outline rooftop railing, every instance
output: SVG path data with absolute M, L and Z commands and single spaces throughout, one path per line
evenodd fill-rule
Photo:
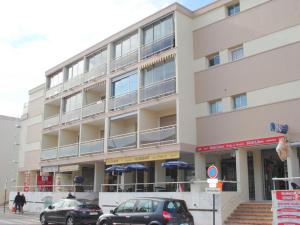
M 141 88 L 140 91 L 140 97 L 141 101 L 146 101 L 151 99 L 160 97 L 172 94 L 176 92 L 176 78 L 175 77 L 155 83 Z

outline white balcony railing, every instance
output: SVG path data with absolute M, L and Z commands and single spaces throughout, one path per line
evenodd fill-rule
M 67 90 L 79 85 L 83 83 L 82 82 L 83 74 L 79 74 L 81 75 L 78 75 L 66 81 L 63 85 L 63 90 Z
M 83 81 L 86 82 L 95 78 L 106 75 L 107 71 L 107 64 L 101 64 L 103 65 L 99 65 L 95 67 L 86 73 L 85 73 L 83 77 Z
M 175 125 L 171 125 L 173 126 L 160 127 L 143 131 L 142 131 L 139 133 L 140 143 L 141 146 L 154 145 L 152 144 L 159 145 L 168 144 L 172 143 L 176 143 L 177 139 L 176 130 L 177 126 Z
M 135 91 L 124 95 L 115 97 L 111 97 L 109 101 L 109 110 L 117 110 L 128 106 L 133 105 L 137 103 L 137 91 Z
M 82 112 L 82 117 L 86 117 L 94 115 L 101 113 L 104 113 L 105 111 L 105 103 L 106 105 L 105 101 L 98 101 L 100 102 L 93 103 L 83 107 Z
M 44 129 L 49 128 L 55 126 L 59 124 L 59 115 L 56 115 L 45 119 L 43 123 L 43 127 Z
M 78 156 L 78 153 L 79 147 L 78 143 L 74 143 L 76 144 L 67 145 L 59 147 L 58 153 L 58 157 L 65 157 Z
M 58 148 L 56 147 L 52 148 L 44 149 L 42 149 L 40 157 L 41 160 L 45 160 L 56 159 L 57 157 L 57 152 Z
M 114 71 L 118 69 L 132 64 L 137 62 L 138 60 L 138 51 L 137 49 L 125 55 L 118 58 L 112 60 L 111 65 L 111 71 Z
M 140 89 L 140 99 L 141 101 L 145 101 L 150 99 L 159 97 L 172 94 L 176 92 L 176 78 L 174 77 L 163 81 L 146 86 Z
M 46 89 L 45 97 L 48 98 L 58 94 L 61 93 L 62 89 L 63 89 L 63 85 L 61 84 L 58 85 L 47 90 Z
M 103 153 L 104 151 L 104 139 L 99 139 L 97 140 L 87 141 L 80 144 L 80 155 L 85 154 L 99 153 Z
M 152 55 L 165 50 L 168 49 L 169 49 L 175 46 L 175 34 L 173 33 L 160 39 L 156 41 L 145 45 L 141 47 L 141 58 L 146 58 L 151 56 Z
M 133 133 L 126 134 L 110 137 L 108 139 L 108 143 L 107 141 L 108 146 L 108 150 L 111 151 L 112 151 L 125 148 L 136 148 L 137 146 L 137 133 L 135 132 Z
M 76 120 L 80 120 L 81 116 L 81 108 L 80 108 L 78 109 L 77 109 L 67 112 L 63 114 L 62 114 L 61 118 L 61 122 L 64 123 L 71 122 Z

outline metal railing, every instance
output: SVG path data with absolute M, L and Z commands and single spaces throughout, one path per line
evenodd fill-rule
M 59 84 L 55 86 L 50 88 L 51 89 L 46 90 L 45 97 L 48 98 L 58 94 L 61 93 L 61 92 L 63 88 L 63 84 Z
M 77 120 L 79 120 L 81 117 L 81 108 L 73 110 L 72 111 L 66 112 L 63 114 L 62 114 L 61 118 L 61 122 L 64 123 L 71 122 Z
M 57 157 L 58 147 L 55 147 L 51 148 L 43 149 L 41 150 L 40 159 L 43 160 L 56 159 Z
M 141 47 L 141 58 L 146 58 L 152 55 L 167 49 L 169 49 L 175 46 L 175 34 L 173 33 L 160 39 L 156 41 L 145 45 Z
M 89 71 L 85 73 L 83 77 L 83 81 L 86 82 L 95 78 L 106 75 L 107 71 L 107 64 L 105 63 L 100 65 L 99 65 L 93 68 Z
M 175 77 L 155 83 L 141 88 L 140 91 L 140 99 L 141 101 L 145 101 L 151 99 L 163 96 L 172 94 L 176 92 L 176 78 Z
M 83 107 L 82 112 L 82 117 L 86 117 L 101 113 L 104 113 L 105 111 L 105 106 L 106 102 L 104 101 L 99 101 L 95 103 L 92 103 Z
M 137 104 L 137 91 L 135 91 L 121 96 L 111 97 L 109 101 L 109 110 L 117 110 L 122 108 L 128 106 L 132 105 Z
M 94 140 L 83 142 L 80 145 L 80 155 L 86 154 L 99 153 L 103 153 L 104 151 L 104 139 L 96 139 L 98 140 Z
M 276 178 L 272 178 L 273 184 L 273 190 L 280 190 L 285 189 L 283 190 L 294 189 L 300 189 L 300 177 L 294 177 L 282 178 L 278 178 L 274 177 Z
M 64 157 L 78 156 L 79 147 L 79 143 L 75 143 L 75 144 L 66 145 L 64 146 L 60 146 L 58 150 L 58 156 L 59 158 Z
M 82 82 L 83 74 L 79 74 L 81 75 L 78 75 L 70 79 L 65 82 L 64 82 L 63 86 L 63 90 L 67 90 L 72 88 L 76 86 L 79 86 Z
M 18 191 L 22 192 L 26 189 L 29 192 L 73 192 L 71 193 L 78 192 L 89 191 L 93 191 L 94 186 L 92 185 L 30 185 L 28 186 L 10 186 L 10 190 L 14 191 Z
M 134 50 L 125 55 L 118 58 L 112 60 L 111 65 L 111 71 L 114 71 L 121 68 L 132 64 L 137 62 L 138 60 L 138 49 Z
M 55 126 L 59 124 L 59 115 L 56 115 L 45 119 L 43 123 L 43 128 L 46 129 L 44 128 L 49 128 Z
M 107 145 L 108 151 L 112 151 L 125 148 L 136 148 L 137 146 L 137 133 L 135 132 L 131 133 L 116 136 L 110 137 L 109 137 L 107 141 Z
M 160 127 L 152 129 L 141 131 L 139 134 L 140 141 L 140 145 L 145 146 L 156 144 L 161 145 L 163 144 L 176 143 L 177 139 L 176 133 L 177 134 L 176 130 L 177 126 L 176 125 L 172 125 L 170 126 Z

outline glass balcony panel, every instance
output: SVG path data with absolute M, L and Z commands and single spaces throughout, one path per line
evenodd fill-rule
M 52 148 L 44 149 L 41 151 L 40 159 L 43 160 L 56 159 L 57 157 L 57 152 L 58 148 L 56 147 Z
M 135 50 L 125 55 L 120 57 L 112 60 L 111 65 L 111 71 L 114 71 L 118 69 L 132 64 L 137 62 L 138 60 L 138 52 L 139 51 Z
M 49 128 L 55 126 L 59 124 L 59 115 L 58 115 L 45 119 L 43 125 L 44 129 L 47 128 Z
M 141 88 L 140 96 L 140 100 L 143 101 L 145 101 L 154 98 L 172 94 L 176 92 L 176 79 L 175 77 L 173 78 L 156 83 L 150 85 L 145 87 Z
M 171 35 L 164 37 L 157 41 L 143 46 L 141 49 L 141 58 L 146 58 L 151 56 L 157 53 L 171 48 L 174 47 L 175 43 L 175 34 L 171 34 Z
M 83 154 L 100 153 L 103 153 L 104 151 L 104 139 L 99 139 L 97 140 L 87 141 L 80 144 L 80 152 L 81 156 Z
M 177 139 L 176 130 L 176 125 L 172 125 L 174 126 L 161 127 L 149 130 L 143 131 L 140 132 L 140 144 L 145 146 L 146 145 L 157 144 L 161 145 L 165 144 L 176 143 Z
M 51 88 L 51 89 L 46 90 L 46 95 L 45 93 L 46 98 L 52 97 L 53 96 L 59 94 L 62 90 L 63 85 L 61 84 L 60 84 L 56 86 Z
M 63 90 L 67 90 L 72 88 L 76 86 L 78 86 L 82 83 L 82 79 L 83 75 L 81 74 L 82 75 L 78 75 L 66 81 L 63 86 Z
M 98 77 L 103 76 L 107 73 L 107 64 L 101 64 L 103 65 L 99 65 L 95 67 L 91 70 L 84 74 L 83 79 L 84 82 L 86 82 L 90 80 Z
M 71 122 L 77 120 L 79 120 L 81 115 L 81 109 L 77 109 L 73 110 L 69 112 L 64 113 L 61 117 L 61 122 L 64 123 Z
M 136 148 L 137 146 L 137 137 L 136 133 L 130 133 L 132 134 L 127 134 L 119 136 L 116 136 L 108 138 L 108 150 L 111 151 L 123 148 Z
M 90 104 L 86 106 L 82 109 L 82 117 L 86 117 L 101 113 L 104 113 L 105 111 L 105 101 L 98 101 L 100 102 Z
M 137 91 L 136 91 L 120 96 L 116 97 L 112 97 L 109 102 L 109 109 L 112 110 L 117 110 L 124 107 L 131 105 L 133 105 L 137 103 Z
M 74 144 L 73 144 L 59 147 L 58 153 L 58 157 L 64 157 L 77 156 L 78 154 L 78 149 L 79 151 L 78 144 L 78 143 Z

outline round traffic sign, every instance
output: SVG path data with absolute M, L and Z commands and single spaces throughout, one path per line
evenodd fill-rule
M 208 169 L 207 171 L 209 178 L 214 179 L 218 176 L 218 170 L 216 166 L 215 165 L 211 165 Z

